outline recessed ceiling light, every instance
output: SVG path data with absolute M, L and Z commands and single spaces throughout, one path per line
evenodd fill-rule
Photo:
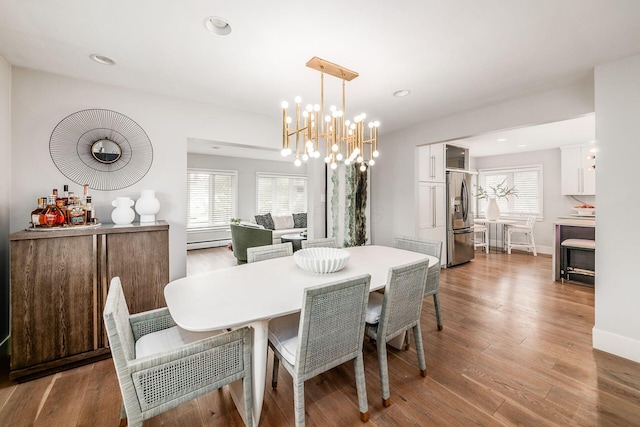
M 393 96 L 398 97 L 404 97 L 410 94 L 411 93 L 410 90 L 399 90 L 395 92 L 394 91 Z
M 116 61 L 109 57 L 103 55 L 95 54 L 91 54 L 90 57 L 93 61 L 97 62 L 104 65 L 115 65 Z
M 520 144 L 519 143 L 518 148 L 522 148 L 526 147 L 526 144 Z
M 218 35 L 226 35 L 230 34 L 232 30 L 230 24 L 226 19 L 219 17 L 211 16 L 204 19 L 204 24 L 208 31 Z
M 504 142 L 508 140 L 505 138 L 500 138 L 496 140 L 498 141 L 496 142 Z

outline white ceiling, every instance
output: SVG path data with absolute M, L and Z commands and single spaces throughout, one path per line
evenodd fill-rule
M 402 0 L 329 0 L 313 3 L 296 0 L 261 1 L 143 0 L 1 0 L 0 5 L 0 54 L 13 65 L 52 72 L 62 75 L 205 102 L 280 119 L 280 102 L 301 95 L 304 102 L 319 102 L 319 73 L 304 66 L 315 55 L 358 72 L 360 76 L 347 84 L 347 116 L 352 116 L 362 111 L 381 122 L 380 136 L 416 123 L 555 88 L 588 77 L 596 65 L 640 53 L 640 1 L 636 0 Z M 211 15 L 226 18 L 232 27 L 232 33 L 224 38 L 205 30 L 203 20 Z M 339 104 L 339 80 L 329 76 L 325 79 L 327 102 Z M 116 66 L 99 65 L 88 58 L 93 52 L 116 59 Z M 393 92 L 408 88 L 412 94 L 403 98 L 392 97 Z

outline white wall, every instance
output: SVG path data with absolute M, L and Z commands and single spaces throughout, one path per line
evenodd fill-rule
M 255 145 L 258 140 L 263 146 L 280 147 L 280 123 L 268 117 L 245 114 L 224 108 L 89 82 L 21 68 L 12 68 L 12 86 L 12 186 L 10 228 L 12 232 L 27 227 L 29 214 L 34 207 L 37 197 L 68 182 L 71 191 L 80 191 L 80 186 L 72 183 L 54 166 L 49 153 L 49 139 L 52 131 L 59 121 L 68 115 L 83 109 L 100 108 L 113 110 L 128 116 L 140 125 L 150 137 L 154 152 L 152 167 L 142 180 L 130 187 L 113 192 L 91 191 L 100 221 L 110 222 L 111 202 L 116 196 L 128 196 L 137 199 L 142 189 L 154 189 L 162 207 L 156 218 L 170 223 L 170 278 L 175 279 L 186 275 L 186 171 L 187 165 L 186 142 L 188 137 Z
M 598 193 L 596 239 L 596 272 L 595 325 L 593 331 L 593 344 L 595 348 L 640 362 L 640 281 L 636 267 L 639 255 L 640 229 L 637 225 L 640 208 L 640 193 L 638 186 L 637 170 L 640 157 L 640 55 L 598 67 L 595 71 L 597 162 L 597 189 Z
M 9 242 L 8 238 L 10 227 L 10 203 L 12 191 L 11 168 L 11 68 L 4 58 L 0 55 L 0 179 L 2 183 L 0 195 L 0 314 L 0 347 L 4 350 L 0 352 L 2 355 L 7 346 L 3 345 L 9 334 L 9 307 L 10 303 L 9 296 L 10 287 L 9 282 Z
M 381 134 L 379 149 L 381 156 L 372 171 L 372 237 L 374 244 L 391 245 L 394 234 L 415 234 L 414 196 L 415 174 L 414 150 L 417 145 L 458 139 L 495 131 L 563 120 L 594 112 L 593 81 L 589 78 L 570 86 L 504 103 L 420 124 L 392 134 Z

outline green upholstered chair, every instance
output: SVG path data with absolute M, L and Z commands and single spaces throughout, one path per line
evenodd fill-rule
M 247 248 L 254 247 L 263 246 L 272 244 L 272 231 L 258 227 L 231 224 L 232 245 L 233 253 L 237 260 L 237 264 L 245 264 L 247 261 Z

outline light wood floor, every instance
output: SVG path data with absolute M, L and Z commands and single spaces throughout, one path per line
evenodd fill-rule
M 445 330 L 437 332 L 432 298 L 428 296 L 423 307 L 422 326 L 428 372 L 426 379 L 419 375 L 414 345 L 407 351 L 389 350 L 392 405 L 388 408 L 382 408 L 375 346 L 366 341 L 364 347 L 370 426 L 558 425 L 607 426 L 640 425 L 640 365 L 591 349 L 591 332 L 594 322 L 594 293 L 592 288 L 550 281 L 551 258 L 520 253 L 511 255 L 476 253 L 476 259 L 470 263 L 443 271 L 440 292 Z M 120 410 L 119 391 L 111 359 L 22 384 L 11 383 L 7 378 L 6 361 L 0 378 L 0 426 L 117 426 Z M 348 362 L 305 383 L 307 426 L 360 426 L 352 363 Z M 145 426 L 238 426 L 242 423 L 227 390 L 223 388 L 145 422 Z M 292 426 L 294 417 L 291 377 L 281 368 L 278 388 L 273 391 L 268 380 L 260 426 Z M 208 259 L 227 259 L 232 265 L 234 260 L 226 248 L 189 252 L 189 272 L 199 271 Z

